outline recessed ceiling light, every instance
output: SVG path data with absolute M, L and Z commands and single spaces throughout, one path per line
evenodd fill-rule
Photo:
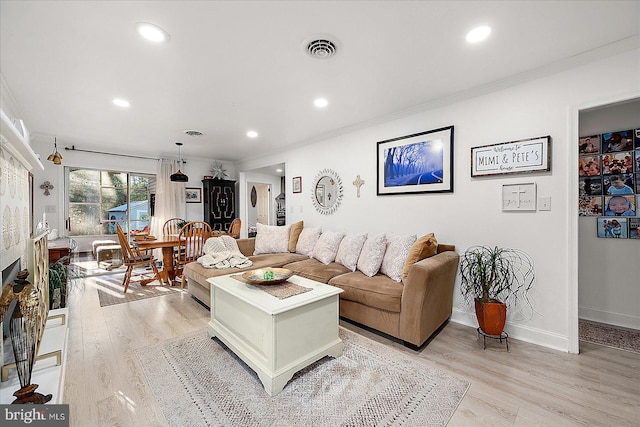
M 250 130 L 252 131 L 248 131 L 246 135 L 251 138 L 255 138 L 259 135 L 258 134 L 256 131 Z
M 130 106 L 130 102 L 124 99 L 117 98 L 112 100 L 113 104 L 114 104 L 117 106 L 125 108 Z
M 153 24 L 141 22 L 136 25 L 139 34 L 146 39 L 156 43 L 161 43 L 167 41 L 170 37 L 168 33 L 163 29 Z
M 480 26 L 473 29 L 467 33 L 466 38 L 467 42 L 472 43 L 476 43 L 484 40 L 490 35 L 491 31 L 491 27 L 487 26 Z
M 280 169 L 276 169 L 277 174 L 278 173 L 280 173 L 284 170 Z
M 314 100 L 314 105 L 318 108 L 323 108 L 329 105 L 327 99 L 323 98 L 318 98 Z

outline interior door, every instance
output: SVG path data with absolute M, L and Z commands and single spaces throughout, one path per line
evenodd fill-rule
M 268 184 L 259 184 L 256 186 L 257 190 L 257 202 L 256 206 L 257 210 L 257 222 L 262 224 L 269 225 L 270 223 L 270 192 L 271 186 Z

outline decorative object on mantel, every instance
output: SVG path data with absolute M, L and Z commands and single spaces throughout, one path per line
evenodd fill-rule
M 311 196 L 314 206 L 318 212 L 324 215 L 329 215 L 336 211 L 339 206 L 343 196 L 343 188 L 341 180 L 337 173 L 330 169 L 323 169 L 318 174 L 314 180 L 311 190 Z
M 49 181 L 45 181 L 44 183 L 40 185 L 40 188 L 45 190 L 44 193 L 45 196 L 49 196 L 50 194 L 50 190 L 55 188 Z
M 503 185 L 502 190 L 502 211 L 536 211 L 536 183 L 525 183 L 523 184 L 515 184 Z
M 31 383 L 31 376 L 41 334 L 44 329 L 40 330 L 38 326 L 40 319 L 40 293 L 26 280 L 29 274 L 27 270 L 21 270 L 12 288 L 13 296 L 8 311 L 10 318 L 8 326 L 20 385 L 20 389 L 13 393 L 16 398 L 11 404 L 43 404 L 49 402 L 52 398 L 52 394 L 44 395 L 35 391 L 39 386 Z
M 223 179 L 227 178 L 226 169 L 223 169 L 223 164 L 219 162 L 215 162 L 211 167 L 211 171 L 213 175 L 213 179 Z
M 357 175 L 356 180 L 353 181 L 353 185 L 356 186 L 357 190 L 357 198 L 360 198 L 360 187 L 366 182 L 360 178 L 360 175 Z
M 507 309 L 513 310 L 512 317 L 517 314 L 524 319 L 530 319 L 533 313 L 532 304 L 528 297 L 528 292 L 532 289 L 535 279 L 533 260 L 524 252 L 517 249 L 483 246 L 470 246 L 461 256 L 459 273 L 461 278 L 460 292 L 469 306 L 473 300 L 480 331 L 489 336 L 505 338 L 509 336 L 503 332 L 506 321 Z
M 450 126 L 437 129 L 377 142 L 377 195 L 410 194 L 433 192 L 453 192 L 453 162 L 454 154 L 453 145 L 454 126 Z
M 56 165 L 60 165 L 61 163 L 62 157 L 60 153 L 58 152 L 57 147 L 57 138 L 54 137 L 54 148 L 53 153 L 48 156 L 47 160 L 52 162 Z
M 178 171 L 170 176 L 170 181 L 175 182 L 188 182 L 188 176 L 183 173 L 182 173 L 180 169 L 178 169 Z M 179 160 L 180 164 L 182 164 L 181 151 L 181 147 L 184 143 L 178 142 L 174 143 L 178 146 L 179 150 Z
M 547 171 L 551 170 L 551 136 L 543 136 L 539 137 L 519 140 L 471 148 L 471 177 L 494 175 L 515 174 Z

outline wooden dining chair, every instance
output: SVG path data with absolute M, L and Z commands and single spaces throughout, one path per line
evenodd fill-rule
M 163 228 L 163 235 L 178 235 L 182 226 L 187 223 L 184 219 L 180 218 L 171 218 L 164 223 Z
M 154 278 L 140 280 L 140 284 L 144 286 L 152 281 L 157 280 L 162 283 L 156 264 L 156 260 L 149 254 L 145 254 L 137 248 L 130 245 L 126 235 L 122 229 L 119 223 L 116 223 L 117 232 L 122 252 L 123 262 L 127 269 L 123 278 L 124 293 L 126 293 L 130 282 L 134 267 L 146 265 L 151 265 L 154 274 Z
M 203 248 L 207 239 L 213 235 L 212 229 L 208 223 L 200 221 L 192 221 L 183 226 L 179 232 L 180 246 L 177 259 L 177 275 L 181 275 L 181 287 L 184 288 L 186 281 L 185 277 L 183 273 L 184 267 L 187 263 L 194 262 L 203 254 Z
M 235 218 L 231 223 L 228 230 L 226 234 L 229 236 L 235 238 L 233 239 L 237 239 L 240 237 L 241 225 L 241 219 L 239 218 Z

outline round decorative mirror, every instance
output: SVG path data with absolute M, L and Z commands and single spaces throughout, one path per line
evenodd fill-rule
M 332 213 L 339 207 L 343 194 L 343 189 L 341 180 L 337 173 L 330 169 L 323 169 L 317 175 L 311 187 L 311 196 L 314 206 L 319 213 L 327 215 Z

